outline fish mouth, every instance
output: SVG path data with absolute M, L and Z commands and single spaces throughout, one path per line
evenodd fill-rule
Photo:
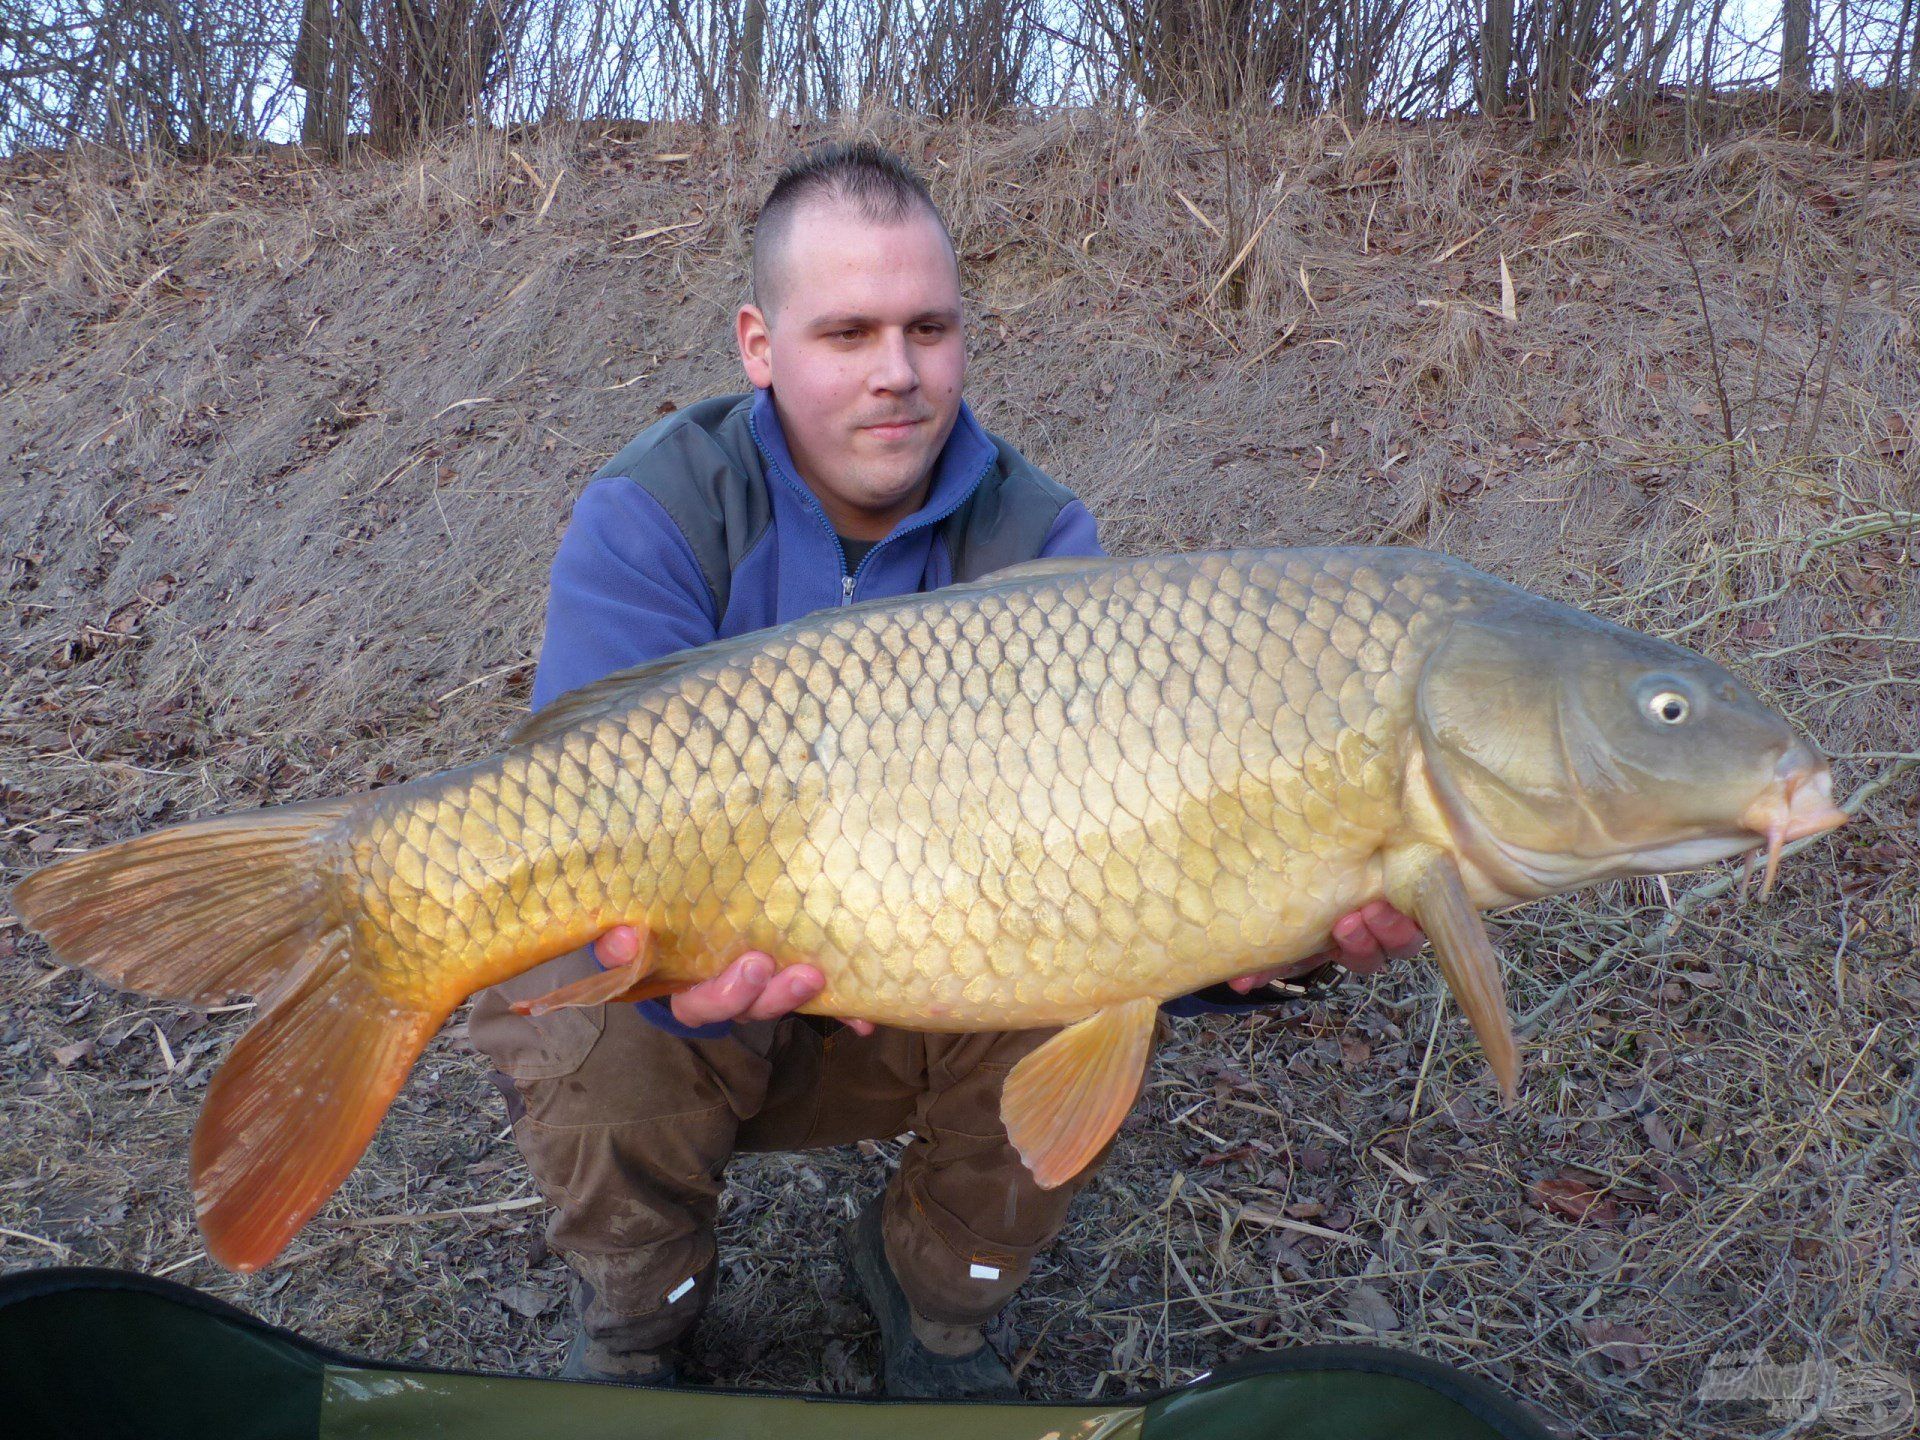
M 1784 845 L 1835 829 L 1846 823 L 1850 815 L 1832 801 L 1832 777 L 1827 765 L 1803 753 L 1789 751 L 1776 769 L 1776 784 L 1743 811 L 1739 823 L 1765 841 L 1765 866 L 1760 899 L 1769 898 L 1777 873 L 1778 864 Z

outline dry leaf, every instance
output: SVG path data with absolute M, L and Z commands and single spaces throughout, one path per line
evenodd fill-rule
M 1400 1320 L 1392 1305 L 1378 1289 L 1365 1284 L 1355 1286 L 1348 1294 L 1346 1308 L 1347 1317 L 1355 1323 L 1377 1332 L 1386 1332 L 1400 1329 Z
M 1641 1117 L 1641 1127 L 1649 1143 L 1662 1154 L 1672 1154 L 1675 1148 L 1675 1142 L 1669 1129 L 1657 1114 L 1649 1113 Z
M 1562 1176 L 1537 1182 L 1530 1188 L 1530 1197 L 1538 1206 L 1580 1223 L 1611 1224 L 1618 1220 L 1619 1212 L 1617 1204 L 1586 1179 L 1573 1177 L 1569 1172 L 1562 1172 Z
M 96 1043 L 92 1038 L 74 1044 L 56 1048 L 53 1052 L 53 1058 L 60 1068 L 67 1069 L 89 1058 L 95 1053 Z
M 512 1285 L 493 1292 L 491 1297 L 509 1310 L 529 1320 L 535 1319 L 556 1305 L 557 1297 L 548 1292 L 529 1285 Z
M 1580 1330 L 1588 1342 L 1614 1369 L 1626 1371 L 1641 1369 L 1654 1357 L 1648 1334 L 1638 1327 L 1601 1320 L 1584 1320 L 1580 1322 Z

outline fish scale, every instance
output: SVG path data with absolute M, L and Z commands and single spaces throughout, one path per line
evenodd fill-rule
M 1379 883 L 1365 863 L 1394 827 L 1410 690 L 1403 674 L 1411 647 L 1469 599 L 1470 582 L 1418 560 L 1303 551 L 1172 558 L 820 616 L 779 646 L 700 659 L 635 685 L 620 707 L 484 765 L 387 793 L 349 851 L 358 908 L 391 933 L 365 950 L 379 989 L 411 1004 L 441 1003 L 516 972 L 529 946 L 562 933 L 575 944 L 623 922 L 651 933 L 662 979 L 700 979 L 748 948 L 819 966 L 828 983 L 810 1010 L 924 1028 L 1052 1024 L 1124 995 L 1172 996 L 1323 943 L 1332 919 Z

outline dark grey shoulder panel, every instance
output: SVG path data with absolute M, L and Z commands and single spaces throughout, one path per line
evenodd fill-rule
M 999 459 L 970 499 L 944 523 L 943 528 L 956 582 L 971 581 L 1001 568 L 1036 558 L 1061 511 L 1075 499 L 1073 493 L 1046 475 L 1006 442 L 994 436 Z
M 695 403 L 651 426 L 608 461 L 593 478 L 626 477 L 642 487 L 660 504 L 688 541 L 712 595 L 717 616 L 726 614 L 733 570 L 772 522 L 763 465 L 748 424 L 752 395 L 722 395 Z

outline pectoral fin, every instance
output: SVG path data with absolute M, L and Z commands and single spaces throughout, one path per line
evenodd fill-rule
M 1517 1096 L 1519 1060 L 1498 959 L 1478 911 L 1467 894 L 1457 863 L 1450 854 L 1434 846 L 1418 845 L 1388 859 L 1388 899 L 1415 920 L 1428 935 L 1449 989 L 1469 1020 L 1506 1099 L 1510 1104 Z
M 1149 1054 L 1158 1008 L 1157 1000 L 1142 998 L 1109 1007 L 1065 1029 L 1016 1064 L 1004 1084 L 1001 1109 L 1008 1137 L 1042 1189 L 1056 1188 L 1083 1170 L 1113 1136 L 1138 1094 Z
M 510 1008 L 521 1015 L 539 1016 L 564 1008 L 588 1007 L 622 1001 L 638 1001 L 655 998 L 685 988 L 684 983 L 663 981 L 653 974 L 650 937 L 641 930 L 639 949 L 633 961 L 626 965 L 601 971 L 537 997 L 513 1001 Z

